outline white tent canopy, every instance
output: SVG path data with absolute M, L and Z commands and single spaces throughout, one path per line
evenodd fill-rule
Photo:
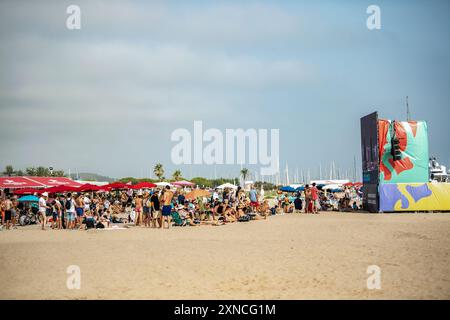
M 345 184 L 350 182 L 350 180 L 314 180 L 310 182 L 312 183 L 310 184 L 315 183 L 318 185 L 341 185 L 341 186 Z
M 223 184 L 217 187 L 217 189 L 224 189 L 226 188 L 237 189 L 237 186 L 234 185 L 230 183 L 227 183 Z
M 173 187 L 170 183 L 166 182 L 156 182 L 158 183 L 154 183 L 159 187 L 164 187 L 166 186 Z
M 324 185 L 323 190 L 328 190 L 341 189 L 342 187 L 342 185 L 340 184 L 330 184 L 325 186 Z

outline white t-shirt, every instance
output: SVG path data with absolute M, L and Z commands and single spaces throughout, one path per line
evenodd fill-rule
M 39 200 L 39 210 L 40 212 L 45 214 L 46 212 L 46 205 L 47 207 L 46 200 L 42 197 L 40 197 Z
M 84 197 L 83 201 L 84 203 L 84 208 L 85 210 L 89 210 L 90 208 L 90 204 L 91 202 L 89 198 L 88 197 Z
M 74 213 L 75 211 L 75 203 L 73 199 L 71 199 L 73 198 L 69 199 L 66 201 L 70 201 L 71 206 L 69 207 L 71 208 L 66 211 L 69 213 Z

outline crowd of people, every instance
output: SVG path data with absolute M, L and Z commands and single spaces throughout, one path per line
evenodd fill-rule
M 222 190 L 214 189 L 208 196 L 186 197 L 187 192 L 183 189 L 174 190 L 169 187 L 140 190 L 120 190 L 99 193 L 89 192 L 55 194 L 41 193 L 38 201 L 27 204 L 19 201 L 16 196 L 3 194 L 0 203 L 0 207 L 2 214 L 2 227 L 6 229 L 15 228 L 21 215 L 36 215 L 36 223 L 40 223 L 42 229 L 75 229 L 108 228 L 112 225 L 122 224 L 165 229 L 176 226 L 222 225 L 227 223 L 242 222 L 267 219 L 270 215 L 305 212 L 317 215 L 321 210 L 330 210 L 337 209 L 342 211 L 359 209 L 355 201 L 351 203 L 352 196 L 350 188 L 345 188 L 343 196 L 339 197 L 332 193 L 327 193 L 321 190 L 314 183 L 310 186 L 306 185 L 304 191 L 289 195 L 285 193 L 279 192 L 277 198 L 272 201 L 264 198 L 264 192 L 258 192 L 253 185 L 247 193 L 239 187 L 235 190 L 227 188 Z
M 2 224 L 6 229 L 15 228 L 20 215 L 31 213 L 36 215 L 43 231 L 48 227 L 52 229 L 74 229 L 107 228 L 112 224 L 122 224 L 140 226 L 152 228 L 170 228 L 170 226 L 196 226 L 205 224 L 214 225 L 221 225 L 227 223 L 266 219 L 271 212 L 267 201 L 261 201 L 254 187 L 247 193 L 239 187 L 236 191 L 229 189 L 225 189 L 221 192 L 214 190 L 210 196 L 203 196 L 192 199 L 186 199 L 186 192 L 182 189 L 173 190 L 167 185 L 164 189 L 156 188 L 152 190 L 129 190 L 100 193 L 91 192 L 56 194 L 41 193 L 37 202 L 32 202 L 27 205 L 19 201 L 14 195 L 4 195 L 0 205 L 2 216 Z
M 352 211 L 361 210 L 361 199 L 362 195 L 361 190 L 349 187 L 344 187 L 342 192 L 328 192 L 324 190 L 320 190 L 314 182 L 312 185 L 306 185 L 303 191 L 297 192 L 291 196 L 286 193 L 280 192 L 277 197 L 277 209 L 280 208 L 283 213 L 302 212 L 312 214 L 317 214 L 321 211 Z

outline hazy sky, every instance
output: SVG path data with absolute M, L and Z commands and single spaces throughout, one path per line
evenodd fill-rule
M 155 162 L 164 163 L 168 178 L 175 168 L 170 159 L 170 152 L 175 143 L 170 141 L 170 133 L 177 128 L 193 129 L 193 120 L 202 120 L 205 128 L 249 128 L 280 129 L 280 164 L 283 169 L 288 162 L 291 173 L 297 168 L 317 172 L 320 161 L 325 168 L 334 159 L 340 168 L 352 168 L 355 155 L 360 169 L 360 117 L 378 109 L 382 118 L 405 119 L 405 96 L 409 95 L 412 114 L 415 119 L 428 121 L 430 140 L 430 154 L 435 155 L 446 165 L 450 165 L 450 92 L 450 3 L 446 1 L 90 1 L 14 1 L 0 1 L 0 167 L 11 164 L 18 168 L 36 165 L 52 166 L 68 171 L 93 172 L 114 177 L 131 176 L 149 176 Z M 75 3 L 81 7 L 81 30 L 70 31 L 66 27 L 66 7 Z M 381 30 L 369 31 L 366 26 L 367 8 L 371 3 L 381 7 Z M 188 178 L 197 175 L 214 176 L 214 166 L 181 166 L 182 171 Z M 215 168 L 217 176 L 237 176 L 240 167 L 223 165 Z

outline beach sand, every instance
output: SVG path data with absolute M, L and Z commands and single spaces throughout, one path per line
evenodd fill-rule
M 319 215 L 294 214 L 272 217 L 268 220 L 219 226 L 188 227 L 159 230 L 134 227 L 126 230 L 56 231 L 40 231 L 38 225 L 0 232 L 0 299 L 450 299 L 450 214 L 443 213 L 425 214 L 390 214 L 324 213 Z M 381 267 L 381 290 L 368 290 L 366 283 L 368 276 L 367 269 L 370 264 Z M 68 290 L 66 283 L 69 276 L 66 272 L 69 265 L 78 265 L 81 271 L 81 290 Z

